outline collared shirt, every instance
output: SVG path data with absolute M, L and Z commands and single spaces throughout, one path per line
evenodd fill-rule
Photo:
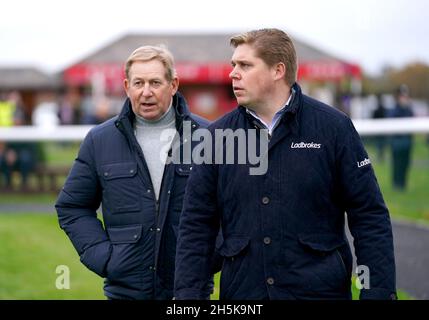
M 273 118 L 271 123 L 268 124 L 262 119 L 252 110 L 246 107 L 246 111 L 256 119 L 267 129 L 268 129 L 268 133 L 271 137 L 273 132 L 277 126 L 282 116 L 286 109 L 289 105 L 292 100 L 295 93 L 295 89 L 291 89 L 291 93 L 286 103 L 280 110 L 276 112 Z

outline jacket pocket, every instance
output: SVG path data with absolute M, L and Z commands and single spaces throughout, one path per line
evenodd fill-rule
M 124 163 L 120 163 L 108 164 L 101 167 L 101 174 L 104 180 L 103 199 L 103 206 L 109 211 L 113 213 L 128 212 L 139 211 L 141 208 L 141 196 L 142 186 L 137 174 L 137 163 L 133 162 L 128 162 Z
M 341 253 L 346 246 L 346 241 L 342 238 L 333 234 L 305 234 L 303 235 L 299 235 L 299 242 L 303 248 L 306 254 L 306 258 L 303 258 L 304 271 L 317 276 L 317 281 L 316 279 L 313 284 L 315 287 L 320 279 L 325 284 L 334 289 L 347 289 L 347 281 L 350 281 L 350 277 L 347 266 Z M 322 291 L 323 285 L 318 288 L 318 290 Z
M 334 250 L 346 244 L 345 240 L 333 234 L 300 234 L 299 237 L 299 242 L 303 245 L 315 251 L 326 253 Z
M 141 262 L 142 254 L 142 247 L 138 243 L 142 236 L 142 225 L 126 225 L 124 226 L 107 227 L 106 229 L 112 245 L 112 250 L 109 261 L 106 266 L 106 277 L 110 284 L 120 284 L 131 288 L 138 289 L 141 284 L 141 270 L 142 266 Z
M 109 227 L 107 228 L 107 232 L 109 237 L 112 244 L 116 244 L 135 243 L 141 238 L 142 230 L 142 225 L 133 225 L 131 226 Z
M 249 237 L 241 236 L 230 236 L 226 238 L 225 237 L 222 243 L 218 243 L 216 248 L 221 256 L 228 258 L 232 258 L 238 255 L 247 248 L 248 245 L 250 240 Z
M 126 178 L 133 177 L 136 175 L 137 171 L 137 164 L 133 162 L 128 162 L 130 163 L 118 163 L 110 164 L 102 166 L 102 170 L 103 176 L 105 180 L 112 180 L 120 178 Z
M 249 246 L 250 238 L 245 236 L 229 236 L 224 238 L 223 243 L 217 244 L 216 248 L 219 254 L 224 258 L 222 267 L 220 284 L 221 292 L 220 299 L 226 299 L 232 296 L 239 286 L 238 284 L 241 283 L 248 273 L 249 264 L 245 262 L 245 253 Z

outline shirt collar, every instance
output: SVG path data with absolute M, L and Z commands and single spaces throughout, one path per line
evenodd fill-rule
M 254 111 L 249 109 L 250 108 L 246 108 L 246 112 L 251 115 L 261 123 L 267 129 L 269 134 L 272 135 L 272 133 L 277 126 L 281 117 L 286 110 L 290 103 L 293 99 L 295 94 L 295 90 L 291 87 L 291 93 L 286 103 L 280 110 L 276 112 L 271 123 L 269 124 L 268 124 L 257 115 Z

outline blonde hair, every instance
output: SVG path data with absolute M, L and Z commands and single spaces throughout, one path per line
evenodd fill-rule
M 165 76 L 168 81 L 172 81 L 176 76 L 176 71 L 174 67 L 174 60 L 173 56 L 170 51 L 163 46 L 141 46 L 133 51 L 126 61 L 125 68 L 125 74 L 127 79 L 130 80 L 129 75 L 129 71 L 133 63 L 138 61 L 141 62 L 145 62 L 153 60 L 157 60 L 161 62 L 164 66 L 166 70 Z
M 263 60 L 267 65 L 271 67 L 280 62 L 285 64 L 286 69 L 285 78 L 286 83 L 291 87 L 297 80 L 297 57 L 295 48 L 291 39 L 285 32 L 274 28 L 267 29 L 254 30 L 234 36 L 230 39 L 230 45 L 236 48 L 240 45 L 247 44 L 254 48 L 257 56 Z

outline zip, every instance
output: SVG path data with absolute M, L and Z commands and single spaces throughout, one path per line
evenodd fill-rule
M 156 217 L 160 216 L 159 215 L 159 200 L 156 200 L 155 203 Z
M 346 275 L 347 275 L 347 270 L 343 259 L 338 249 L 335 250 L 335 251 L 337 255 L 337 256 L 339 259 L 343 270 Z

